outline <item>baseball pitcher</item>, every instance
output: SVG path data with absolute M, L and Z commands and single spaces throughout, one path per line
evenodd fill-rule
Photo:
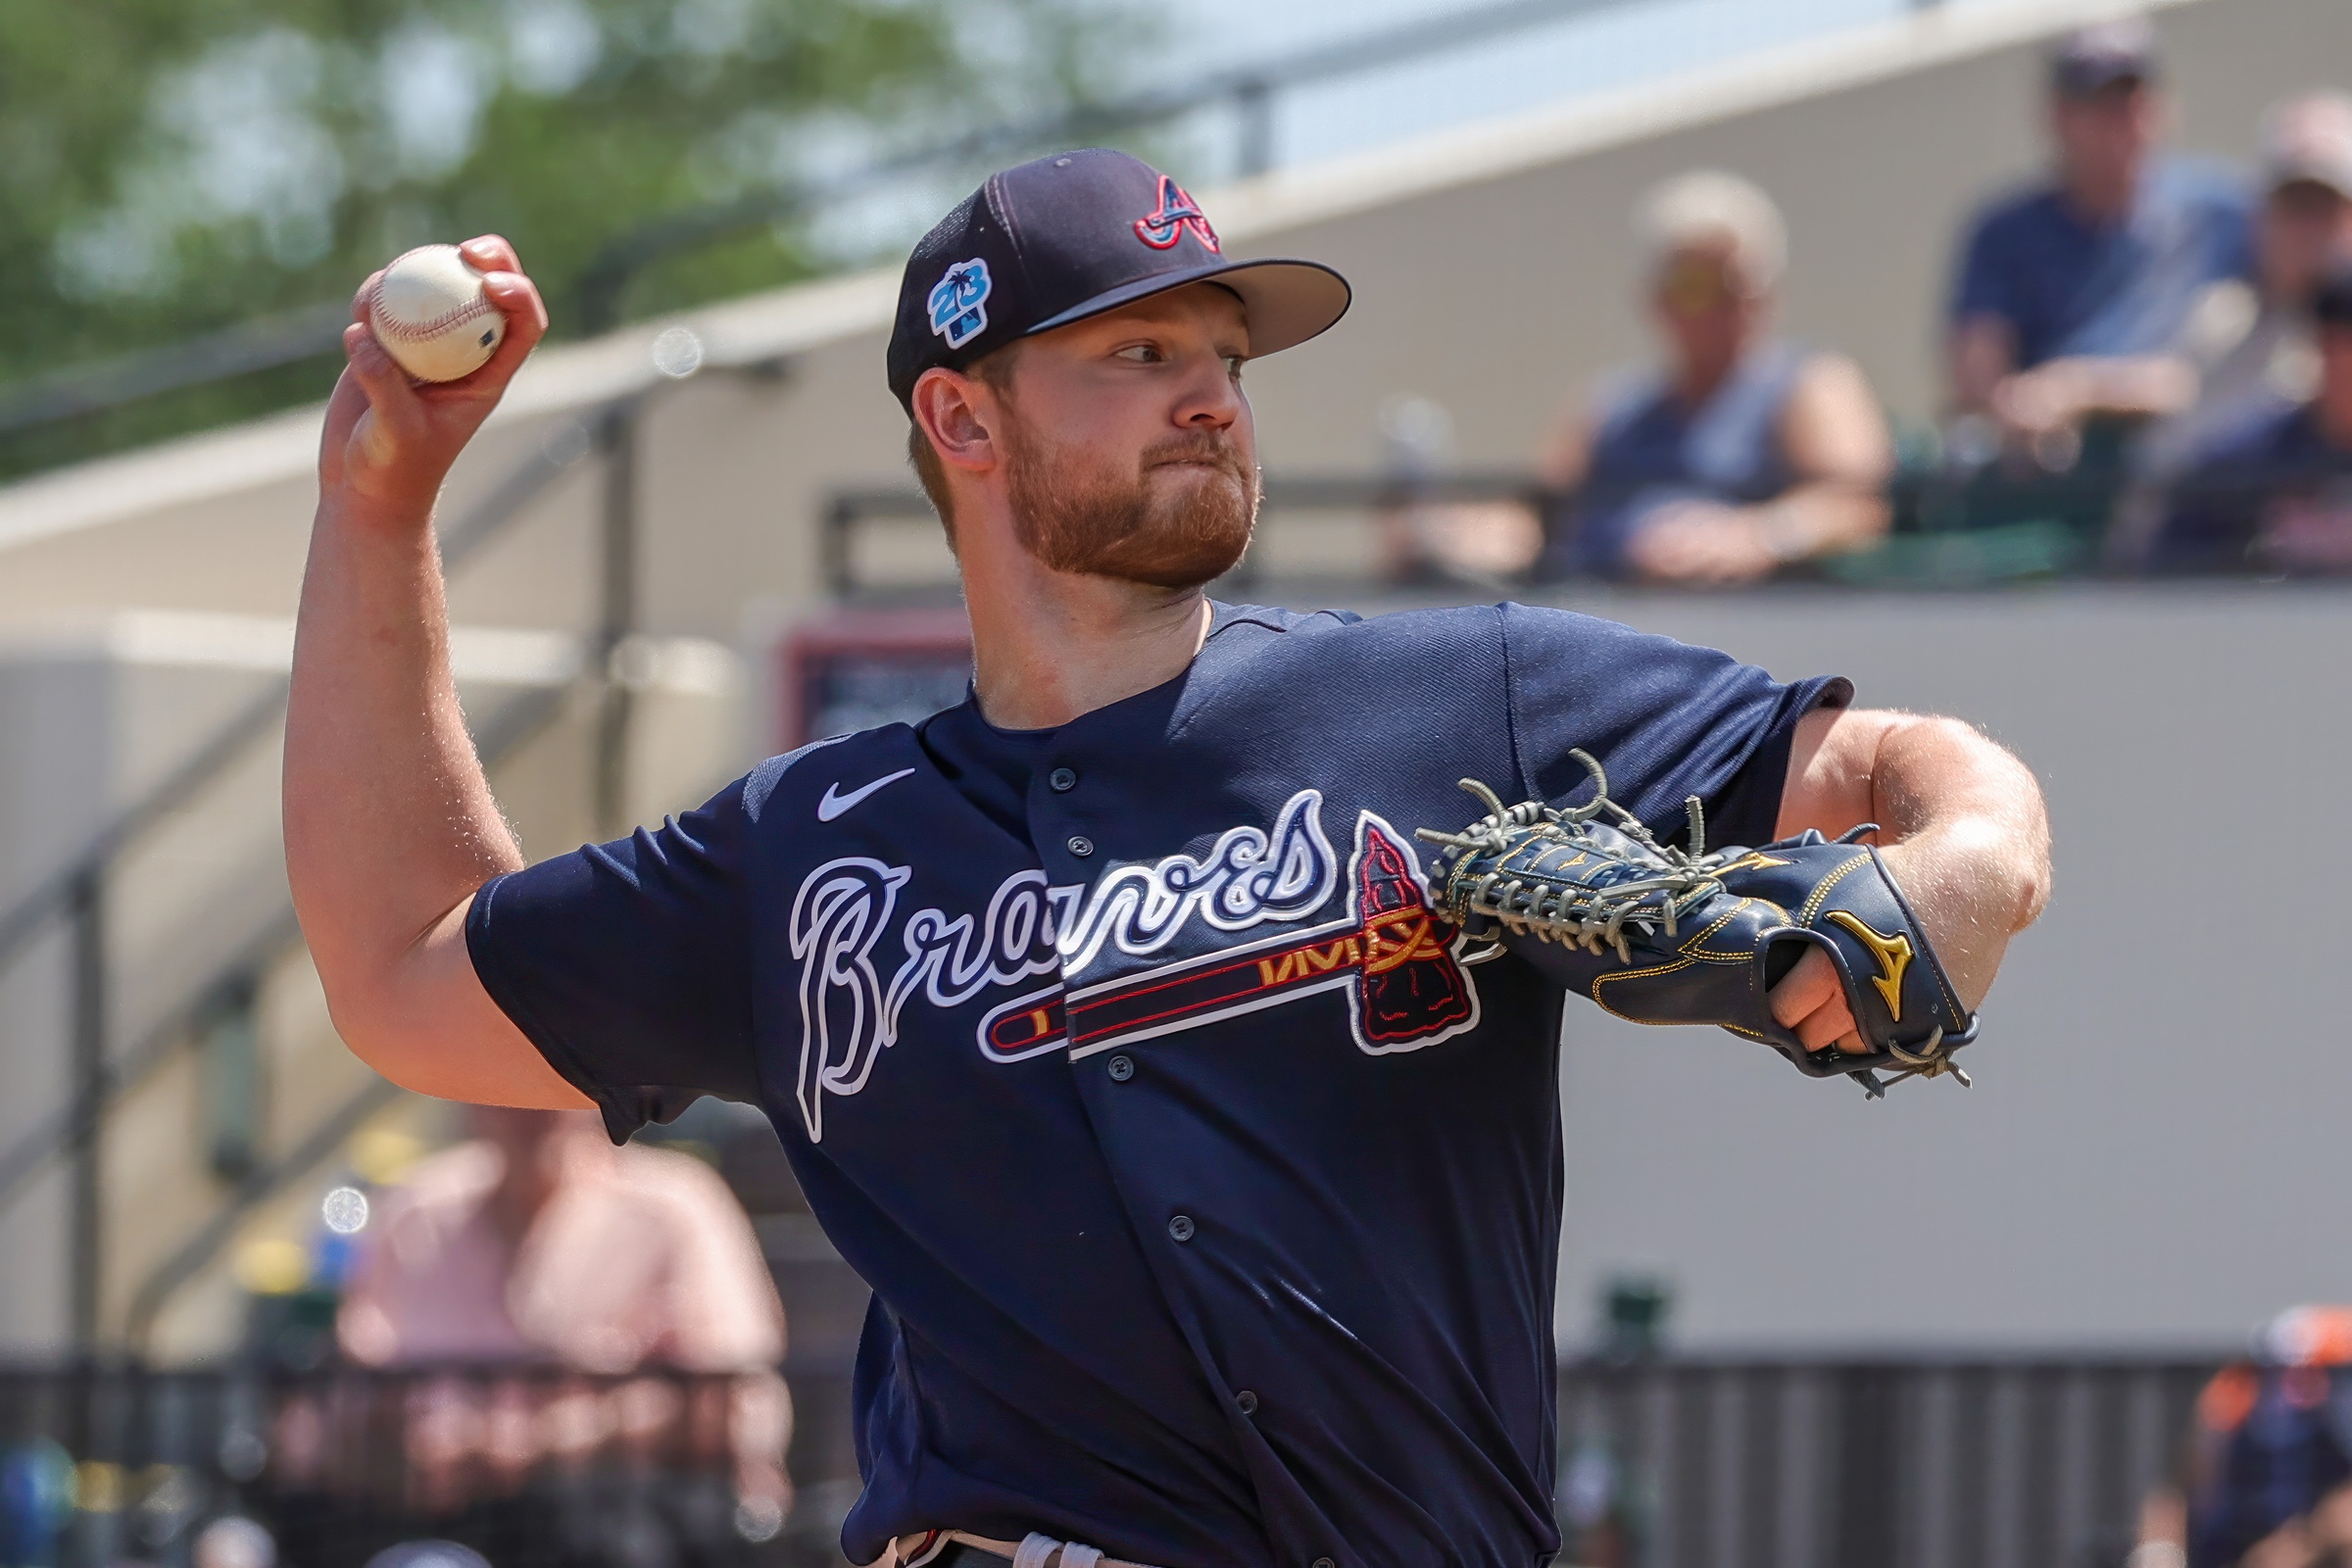
M 959 564 L 976 643 L 971 696 L 934 718 L 827 740 L 776 759 L 662 827 L 525 866 L 467 742 L 453 685 L 430 512 L 443 475 L 545 328 L 539 297 L 501 239 L 466 246 L 509 328 L 491 362 L 464 381 L 417 387 L 356 322 L 326 425 L 286 749 L 286 844 L 300 914 L 343 1038 L 385 1076 L 430 1096 L 519 1106 L 598 1106 L 615 1139 L 708 1093 L 763 1106 L 832 1242 L 874 1291 L 853 1391 L 864 1489 L 842 1539 L 856 1562 L 1034 1568 L 1389 1568 L 1541 1564 L 1555 1550 L 1553 1290 L 1563 1197 L 1556 1061 L 1566 993 L 1646 1021 L 1721 1024 L 1822 1074 L 1949 1076 L 2009 938 L 2036 916 L 2048 887 L 2046 823 L 2031 774 L 1962 722 L 1855 709 L 1841 677 L 1784 683 L 1725 656 L 1581 615 L 1510 605 L 1362 617 L 1211 602 L 1202 590 L 1241 559 L 1256 515 L 1259 468 L 1244 367 L 1325 332 L 1348 307 L 1348 283 L 1313 262 L 1235 259 L 1180 185 L 1123 154 L 1079 150 L 998 172 L 924 237 L 906 267 L 886 372 Z

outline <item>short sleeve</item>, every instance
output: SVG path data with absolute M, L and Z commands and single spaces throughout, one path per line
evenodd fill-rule
M 2257 246 L 2255 214 L 2250 204 L 2239 192 L 2226 191 L 2211 220 L 2215 230 L 2216 276 L 2255 283 L 2259 282 L 2259 258 Z
M 1773 838 L 1796 721 L 1817 707 L 1844 707 L 1852 700 L 1852 685 L 1842 677 L 1821 677 L 1786 684 L 1722 653 L 1564 611 L 1505 604 L 1502 612 L 1509 717 L 1525 794 L 1555 804 L 1590 797 L 1585 767 L 1568 753 L 1579 748 L 1602 762 L 1612 796 L 1662 838 L 1680 838 L 1688 829 L 1686 800 L 1696 795 L 1705 807 L 1709 845 L 1760 844 Z
M 1979 215 L 1963 243 L 1954 283 L 1949 318 L 1955 326 L 1968 318 L 1989 316 L 2019 326 L 2023 314 L 2013 286 L 2001 210 Z
M 564 1078 L 597 1102 L 616 1142 L 650 1121 L 667 1121 L 702 1095 L 757 1101 L 745 859 L 750 823 L 744 779 L 698 809 L 613 843 L 583 848 L 488 882 L 475 896 L 466 924 L 467 951 L 484 989 Z

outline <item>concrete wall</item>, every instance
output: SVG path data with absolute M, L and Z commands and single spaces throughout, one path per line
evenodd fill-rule
M 2006 597 L 1620 596 L 1578 604 L 1643 627 L 1725 647 L 1787 677 L 1833 670 L 1854 677 L 1863 703 L 1964 714 L 2021 753 L 2044 782 L 2056 828 L 2056 894 L 2046 918 L 2016 943 L 1965 1061 L 1977 1084 L 1910 1083 L 1870 1103 L 1857 1088 L 1803 1079 L 1769 1053 L 1718 1033 L 1643 1030 L 1573 1002 L 1566 1017 L 1567 1210 L 1560 1327 L 1571 1344 L 1589 1329 L 1599 1281 L 1614 1272 L 1661 1272 L 1678 1287 L 1678 1338 L 1689 1347 L 2243 1346 L 2250 1329 L 2298 1300 L 2352 1300 L 2339 1149 L 2352 1118 L 2352 1063 L 2338 1021 L 2352 997 L 2331 909 L 2352 854 L 2332 808 L 2352 770 L 2352 730 L 2334 694 L 2352 656 L 2352 596 L 2279 586 L 2220 592 L 2075 591 Z
M 1574 1336 L 1602 1274 L 1654 1266 L 1680 1282 L 1686 1342 L 2227 1340 L 2286 1299 L 2352 1293 L 2352 1263 L 2330 1250 L 2325 1156 L 2347 1071 L 2317 1020 L 2351 983 L 2319 923 L 2287 924 L 2342 854 L 2321 813 L 2349 758 L 2321 683 L 2352 647 L 2352 602 L 2328 593 L 2146 591 L 1971 598 L 1625 598 L 1602 607 L 1784 669 L 1845 668 L 1870 701 L 1945 708 L 1984 720 L 2045 771 L 2060 814 L 2061 899 L 1996 995 L 1973 1093 L 1934 1083 L 1876 1106 L 1722 1039 L 1632 1039 L 1576 1015 L 1567 1080 L 1572 1176 L 1563 1323 Z M 1648 181 L 1698 163 L 1740 169 L 1783 198 L 1796 232 L 1788 329 L 1856 352 L 1899 413 L 1924 417 L 1936 403 L 1935 320 L 1952 229 L 1984 192 L 2035 167 L 2034 54 L 2044 33 L 2104 8 L 2087 0 L 1986 0 L 1828 42 L 1207 198 L 1237 253 L 1301 252 L 1337 263 L 1358 283 L 1357 311 L 1328 340 L 1250 371 L 1269 466 L 1285 471 L 1367 466 L 1384 398 L 1416 392 L 1452 410 L 1465 463 L 1512 462 L 1564 392 L 1641 349 L 1625 214 Z M 878 380 L 892 278 L 858 277 L 694 314 L 711 368 L 676 386 L 652 374 L 649 326 L 542 354 L 450 487 L 452 517 L 607 399 L 649 389 L 640 480 L 650 627 L 734 642 L 746 621 L 817 601 L 814 519 L 837 485 L 904 482 L 902 418 Z M 293 610 L 311 503 L 315 410 L 0 489 L 0 632 L 135 608 L 284 619 Z M 0 887 L 78 844 L 95 814 L 265 675 L 258 667 L 138 673 L 28 655 L 23 680 L 0 669 L 0 801 L 18 829 L 0 849 Z M 2263 101 L 2352 71 L 2352 9 L 2339 0 L 2180 0 L 2160 9 L 2190 145 L 2242 154 Z M 231 815 L 158 841 L 145 897 L 122 901 L 130 1010 L 170 994 L 271 882 L 274 771 L 263 756 Z M 573 631 L 588 621 L 599 471 L 583 461 L 453 584 L 462 623 Z M 31 963 L 0 993 L 12 1085 L 0 1129 L 57 1092 L 62 995 Z M 540 851 L 579 838 L 577 734 L 502 783 Z M 188 1085 L 141 1110 L 152 1236 L 185 1229 Z M 2320 872 L 2217 864 L 2167 833 L 2214 793 Z M 306 980 L 290 971 L 273 1006 L 302 1044 L 284 1071 L 322 1103 L 344 1079 Z M 753 748 L 750 731 L 710 720 L 667 747 L 704 771 L 646 778 L 647 800 L 678 805 Z M 0 1222 L 0 1254 L 55 1256 L 54 1190 Z M 0 1270 L 0 1322 L 44 1339 L 58 1326 L 24 1270 Z M 919 526 L 906 553 L 942 562 Z
M 0 816 L 16 826 L 0 845 L 0 909 L 77 857 L 101 825 L 145 795 L 284 673 L 292 642 L 287 621 L 148 611 L 0 640 Z M 278 746 L 272 735 L 140 838 L 106 883 L 110 1059 L 133 1061 L 160 1024 L 282 917 L 286 895 L 278 822 Z M 228 1200 L 232 1186 L 210 1168 L 212 1089 L 203 1042 L 161 1037 L 168 1053 L 119 1104 L 104 1134 L 104 1321 L 117 1333 L 141 1283 Z M 651 646 L 631 739 L 630 814 L 654 818 L 720 783 L 736 763 L 745 695 L 733 656 L 715 645 L 675 640 Z M 373 1077 L 337 1040 L 308 958 L 295 947 L 267 964 L 254 1011 L 258 1071 L 256 1157 L 277 1160 Z M 8 1152 L 69 1100 L 72 954 L 61 926 L 0 969 L 0 1055 L 10 1089 L 0 1100 L 0 1152 Z M 59 1165 L 0 1213 L 0 1354 L 57 1348 L 67 1332 L 67 1188 Z M 594 837 L 590 807 L 593 702 L 574 702 L 495 771 L 503 806 L 540 855 Z M 573 679 L 578 648 L 563 635 L 460 628 L 452 642 L 463 694 L 476 728 L 500 725 L 514 704 Z M 219 1348 L 235 1330 L 235 1296 L 219 1269 L 193 1293 L 209 1309 L 166 1323 L 168 1345 L 183 1352 Z
M 1237 254 L 1300 253 L 1338 264 L 1357 284 L 1356 309 L 1327 339 L 1250 369 L 1268 466 L 1280 471 L 1362 467 L 1376 461 L 1379 406 L 1398 392 L 1434 397 L 1453 413 L 1465 464 L 1518 462 L 1554 409 L 1600 370 L 1644 353 L 1626 218 L 1638 194 L 1655 179 L 1702 163 L 1740 170 L 1773 189 L 1790 213 L 1795 258 L 1785 309 L 1790 334 L 1854 352 L 1901 417 L 1924 420 L 1938 403 L 1938 314 L 1954 233 L 1975 203 L 2039 167 L 2038 52 L 2052 30 L 2115 8 L 2104 0 L 1975 0 L 1773 54 L 1327 167 L 1290 171 L 1204 198 Z M 906 484 L 903 418 L 879 378 L 893 280 L 886 272 L 760 297 L 690 315 L 712 367 L 650 406 L 639 498 L 647 523 L 646 605 L 652 630 L 732 639 L 754 599 L 806 603 L 817 593 L 814 526 L 826 495 L 843 484 Z M 291 612 L 310 508 L 315 411 L 0 489 L 0 624 L 77 607 L 176 607 L 280 615 Z M 2335 0 L 2169 0 L 2157 10 L 2180 103 L 2182 146 L 2242 157 L 2270 99 L 2352 74 L 2352 9 Z M 459 615 L 481 624 L 577 627 L 587 612 L 595 469 L 585 463 L 457 586 Z M 600 399 L 660 382 L 645 354 L 657 324 L 541 354 L 451 488 L 452 514 Z

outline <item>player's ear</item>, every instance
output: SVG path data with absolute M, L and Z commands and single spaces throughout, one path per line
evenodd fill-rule
M 926 371 L 913 387 L 913 415 L 943 465 L 976 474 L 996 467 L 1000 455 L 993 427 L 1002 417 L 1000 405 L 982 380 L 950 369 L 936 368 Z

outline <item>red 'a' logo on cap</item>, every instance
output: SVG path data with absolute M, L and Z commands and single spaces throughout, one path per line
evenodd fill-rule
M 1169 176 L 1163 174 L 1158 177 L 1156 211 L 1135 221 L 1135 230 L 1144 243 L 1155 249 L 1164 250 L 1173 248 L 1188 228 L 1210 253 L 1221 253 L 1219 240 L 1208 220 L 1192 197 Z

